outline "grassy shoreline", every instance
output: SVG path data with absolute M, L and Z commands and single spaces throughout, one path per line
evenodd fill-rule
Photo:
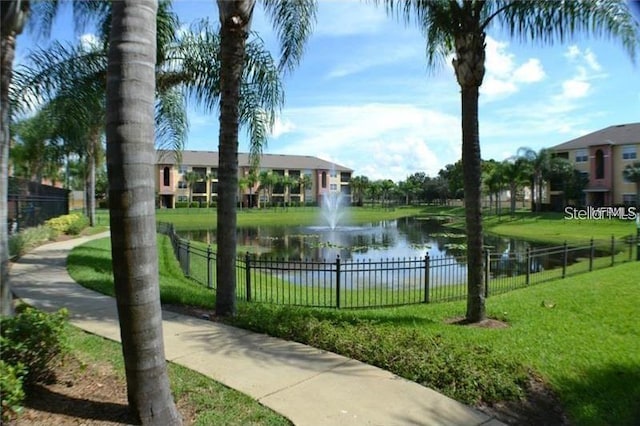
M 549 384 L 557 395 L 573 423 L 591 425 L 610 423 L 613 418 L 617 424 L 636 424 L 640 419 L 640 414 L 632 407 L 640 397 L 640 335 L 634 324 L 634 309 L 640 302 L 640 295 L 637 291 L 638 263 L 630 262 L 615 267 L 544 283 L 488 298 L 487 305 L 489 316 L 508 322 L 509 328 L 500 330 L 478 329 L 448 325 L 446 320 L 464 313 L 464 301 L 372 310 L 343 310 L 283 307 L 265 304 L 240 303 L 238 316 L 230 322 L 234 325 L 334 351 L 386 369 L 472 405 L 522 397 L 528 371 Z M 587 231 L 596 238 L 621 237 L 630 233 L 630 223 L 598 222 L 567 223 L 558 215 L 522 213 L 513 218 L 507 216 L 486 218 L 486 230 L 513 234 L 544 236 L 546 242 L 585 241 Z M 215 293 L 183 277 L 164 236 L 159 238 L 162 302 L 191 305 L 213 310 Z M 112 292 L 109 240 L 94 241 L 74 250 L 68 260 L 70 273 L 79 282 L 108 294 Z M 418 215 L 445 218 L 450 226 L 458 226 L 464 219 L 460 208 L 420 208 Z M 310 212 L 291 212 L 265 212 L 259 223 L 269 223 L 268 219 L 289 223 L 314 216 Z M 385 218 L 417 215 L 413 208 L 385 212 Z M 358 217 L 370 221 L 376 212 L 370 211 Z M 262 216 L 259 212 L 247 212 L 242 216 L 254 218 Z M 168 217 L 159 215 L 158 221 Z

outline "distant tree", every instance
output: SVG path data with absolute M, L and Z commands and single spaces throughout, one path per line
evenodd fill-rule
M 530 177 L 532 198 L 532 211 L 542 211 L 542 200 L 545 178 L 549 173 L 551 169 L 551 153 L 548 149 L 543 148 L 538 151 L 525 147 L 520 147 L 518 151 L 517 155 L 527 163 L 527 168 Z
M 502 174 L 506 183 L 508 186 L 510 194 L 510 213 L 512 217 L 515 213 L 516 205 L 516 196 L 521 187 L 527 183 L 528 179 L 528 172 L 526 163 L 523 159 L 515 157 L 502 161 Z
M 452 198 L 460 199 L 464 198 L 464 184 L 462 162 L 463 161 L 459 160 L 455 163 L 446 165 L 445 168 L 440 170 L 438 175 L 447 181 L 448 187 L 448 192 Z
M 306 200 L 306 190 L 308 190 L 312 188 L 312 180 L 311 175 L 307 174 L 301 174 L 299 178 L 298 184 L 299 184 L 302 191 L 305 192 L 305 202 Z
M 183 176 L 183 178 L 186 183 L 189 193 L 189 206 L 190 208 L 193 201 L 193 194 L 196 184 L 203 178 L 199 174 L 193 171 L 187 171 Z
M 355 204 L 360 207 L 363 206 L 363 202 L 365 193 L 366 193 L 370 183 L 368 178 L 365 176 L 356 176 L 351 178 L 350 183 L 352 195 L 355 199 Z

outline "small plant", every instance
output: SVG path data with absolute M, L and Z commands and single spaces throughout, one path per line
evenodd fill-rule
M 27 228 L 21 231 L 17 234 L 12 235 L 9 239 L 9 250 L 10 256 L 20 256 L 33 248 L 38 246 L 48 241 L 53 240 L 57 237 L 58 232 L 48 226 L 36 226 L 38 227 Z
M 14 366 L 0 359 L 0 393 L 1 397 L 2 423 L 8 422 L 16 417 L 20 413 L 25 395 L 23 387 L 22 379 L 25 373 L 24 368 L 21 364 Z
M 29 307 L 18 309 L 18 314 L 14 317 L 0 319 L 0 358 L 12 366 L 25 366 L 24 383 L 29 384 L 44 382 L 52 378 L 53 368 L 59 355 L 65 352 L 67 347 L 64 327 L 68 314 L 67 309 L 62 309 L 55 313 L 48 314 Z
M 59 233 L 57 234 L 78 235 L 88 224 L 88 217 L 75 213 L 71 214 L 65 215 L 50 219 L 45 222 L 45 225 L 53 229 Z

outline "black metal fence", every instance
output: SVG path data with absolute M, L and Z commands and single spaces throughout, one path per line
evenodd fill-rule
M 465 256 L 452 256 L 374 260 L 366 261 L 345 261 L 339 257 L 330 261 L 270 259 L 247 254 L 236 259 L 237 297 L 242 300 L 278 304 L 338 308 L 384 307 L 465 299 L 467 294 L 467 272 Z M 580 246 L 561 246 L 518 252 L 493 253 L 489 250 L 485 251 L 485 289 L 487 297 L 550 280 L 586 272 L 633 260 L 639 241 L 636 236 L 617 240 L 613 237 L 608 241 L 590 241 Z M 210 247 L 192 243 L 179 237 L 171 224 L 159 223 L 158 231 L 170 237 L 174 252 L 185 275 L 212 289 L 216 287 L 216 254 Z
M 8 188 L 8 230 L 10 234 L 17 232 L 22 229 L 43 224 L 46 220 L 69 213 L 69 190 L 64 189 L 12 177 L 9 177 Z

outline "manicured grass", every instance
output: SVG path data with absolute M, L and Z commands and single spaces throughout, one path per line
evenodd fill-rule
M 273 226 L 310 225 L 324 223 L 321 209 L 316 207 L 293 207 L 286 209 L 280 208 L 258 209 L 245 209 L 237 211 L 237 218 L 238 226 L 252 226 L 269 225 Z M 215 229 L 217 216 L 215 209 L 161 209 L 156 211 L 156 221 L 173 223 L 176 228 L 181 230 L 200 229 Z M 346 208 L 345 213 L 341 220 L 341 224 L 353 224 L 395 219 L 401 217 L 414 216 L 420 213 L 423 209 L 419 207 L 405 207 L 392 209 L 374 208 Z
M 284 307 L 266 304 L 239 303 L 239 315 L 232 321 L 235 325 L 310 344 L 376 365 L 471 404 L 520 397 L 528 369 L 552 385 L 574 424 L 638 424 L 640 416 L 636 406 L 640 396 L 640 334 L 636 322 L 640 293 L 638 289 L 639 266 L 636 261 L 554 281 L 491 297 L 486 301 L 489 315 L 507 322 L 511 327 L 504 329 L 487 329 L 449 325 L 444 321 L 464 314 L 464 302 L 456 302 L 371 310 L 342 310 Z M 182 276 L 168 243 L 160 236 L 161 299 L 166 303 L 180 303 L 213 308 L 214 293 Z M 108 240 L 100 240 L 74 249 L 69 258 L 69 269 L 76 281 L 111 294 L 112 290 Z
M 168 363 L 172 391 L 175 401 L 186 401 L 196 414 L 194 425 L 206 426 L 215 424 L 220 425 L 291 425 L 287 419 L 275 413 L 244 394 L 228 388 L 209 378 L 179 365 Z M 83 362 L 107 362 L 111 365 L 118 376 L 124 379 L 124 368 L 120 344 L 82 331 L 69 325 L 68 332 L 71 351 Z

